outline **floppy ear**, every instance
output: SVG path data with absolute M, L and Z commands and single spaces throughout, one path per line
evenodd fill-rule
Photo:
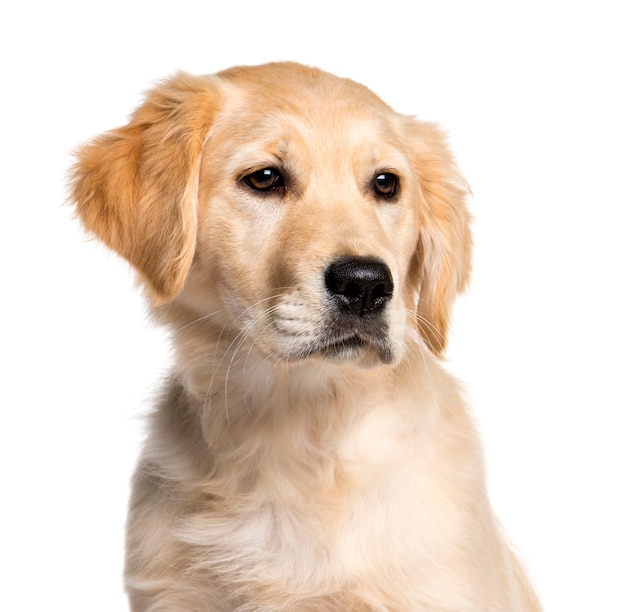
M 173 298 L 181 289 L 192 261 L 195 249 L 197 221 L 197 195 L 202 147 L 218 108 L 217 86 L 207 77 L 196 77 L 181 73 L 148 92 L 145 102 L 135 112 L 127 126 L 106 133 L 81 148 L 77 154 L 78 160 L 72 170 L 72 198 L 79 216 L 85 226 L 111 248 L 130 261 L 151 288 L 155 301 L 160 302 Z
M 456 295 L 465 288 L 470 276 L 472 241 L 470 227 L 471 220 L 465 201 L 469 193 L 469 188 L 457 168 L 442 133 L 432 124 L 411 120 L 411 152 L 423 201 L 418 213 L 419 239 L 413 270 L 413 282 L 419 294 L 418 303 L 418 325 L 420 333 L 433 353 L 440 355 L 445 351 L 451 308 Z

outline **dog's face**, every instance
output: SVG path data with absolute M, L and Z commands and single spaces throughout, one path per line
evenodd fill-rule
M 77 165 L 74 195 L 84 223 L 134 264 L 146 281 L 156 302 L 179 304 L 197 318 L 210 317 L 239 341 L 276 360 L 289 361 L 317 358 L 367 365 L 394 362 L 401 357 L 407 326 L 416 325 L 432 350 L 438 354 L 445 346 L 449 307 L 455 294 L 463 287 L 468 273 L 470 241 L 463 184 L 436 128 L 397 114 L 363 86 L 294 64 L 274 64 L 262 67 L 233 69 L 213 77 L 178 77 L 154 90 L 128 126 L 104 136 L 82 151 Z
M 414 291 L 406 291 L 408 270 L 418 241 L 417 192 L 410 164 L 386 108 L 378 100 L 348 88 L 340 98 L 326 82 L 309 92 L 293 86 L 275 87 L 265 81 L 262 104 L 258 104 L 258 93 L 239 86 L 213 125 L 203 153 L 199 184 L 199 226 L 195 261 L 181 299 L 197 300 L 203 294 L 202 312 L 223 307 L 236 331 L 241 329 L 260 351 L 280 360 L 298 360 L 316 355 L 335 360 L 347 359 L 361 363 L 390 362 L 400 354 L 407 310 L 415 310 Z M 210 275 L 217 275 L 211 283 L 205 283 Z

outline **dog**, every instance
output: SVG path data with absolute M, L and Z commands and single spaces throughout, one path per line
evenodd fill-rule
M 71 200 L 84 227 L 134 266 L 156 320 L 169 329 L 175 351 L 173 371 L 150 421 L 149 434 L 134 479 L 127 528 L 126 585 L 132 612 L 423 611 L 539 611 L 541 606 L 523 567 L 503 537 L 488 500 L 480 444 L 458 384 L 441 366 L 453 301 L 468 283 L 472 244 L 466 186 L 438 126 L 396 113 L 363 85 L 294 63 L 236 67 L 207 77 L 180 73 L 152 88 L 125 127 L 104 134 L 79 149 L 71 180 Z

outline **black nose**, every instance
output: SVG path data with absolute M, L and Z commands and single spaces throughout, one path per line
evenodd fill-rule
M 394 287 L 390 270 L 386 264 L 377 259 L 360 257 L 338 259 L 329 265 L 326 271 L 325 280 L 327 289 L 341 310 L 346 313 L 362 316 L 381 310 L 385 304 L 392 296 Z

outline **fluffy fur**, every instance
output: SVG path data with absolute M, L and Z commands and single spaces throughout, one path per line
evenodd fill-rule
M 210 77 L 180 74 L 154 87 L 126 126 L 103 135 L 80 149 L 73 173 L 73 200 L 84 226 L 135 266 L 143 282 L 156 319 L 170 329 L 175 351 L 175 370 L 151 419 L 150 433 L 135 476 L 128 523 L 126 582 L 133 612 L 184 611 L 538 611 L 541 607 L 521 567 L 501 535 L 487 498 L 480 446 L 457 384 L 441 366 L 452 302 L 468 281 L 471 244 L 465 185 L 437 127 L 396 113 L 365 87 L 308 67 L 286 63 L 231 69 Z

